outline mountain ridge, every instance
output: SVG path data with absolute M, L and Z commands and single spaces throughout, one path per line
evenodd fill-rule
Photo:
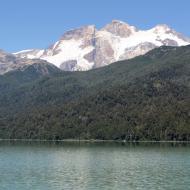
M 55 65 L 63 70 L 70 71 L 83 71 L 92 69 L 104 66 L 120 60 L 130 59 L 139 55 L 142 55 L 155 48 L 163 45 L 170 46 L 181 46 L 190 44 L 190 38 L 184 36 L 168 26 L 164 24 L 157 25 L 149 30 L 140 30 L 135 27 L 128 24 L 124 22 L 117 20 L 113 20 L 113 21 L 100 29 L 96 29 L 95 25 L 89 25 L 68 31 L 64 33 L 60 39 L 54 44 L 47 49 L 37 50 L 25 50 L 14 54 L 18 57 L 25 58 L 36 58 L 43 59 Z
M 8 53 L 2 50 L 0 50 L 0 75 L 4 75 L 3 74 L 19 69 L 17 70 L 22 70 L 32 65 L 43 65 L 44 68 L 49 65 L 51 64 L 53 68 L 54 67 L 56 67 L 53 64 L 47 62 L 47 61 L 40 59 L 35 59 L 21 58 L 14 55 L 15 54 Z

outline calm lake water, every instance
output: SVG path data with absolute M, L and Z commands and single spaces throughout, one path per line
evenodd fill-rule
M 190 189 L 190 144 L 155 143 L 151 144 L 145 143 L 138 144 L 106 143 L 73 143 L 65 142 L 60 143 L 46 142 L 42 143 L 16 142 L 6 142 L 2 141 L 0 144 L 0 189 L 5 190 L 113 190 L 185 190 Z

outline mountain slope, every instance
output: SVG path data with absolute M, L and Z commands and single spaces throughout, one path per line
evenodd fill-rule
M 130 60 L 117 62 L 109 66 L 85 72 L 70 72 L 54 73 L 38 79 L 34 81 L 30 81 L 20 86 L 19 85 L 11 91 L 0 94 L 0 138 L 19 138 L 52 139 L 78 138 L 89 139 L 114 139 L 137 140 L 190 140 L 190 46 L 184 47 L 161 47 L 153 50 L 143 56 L 140 56 Z
M 6 91 L 13 91 L 13 89 L 16 89 L 21 86 L 30 82 L 34 82 L 34 81 L 43 77 L 46 76 L 61 72 L 62 71 L 55 66 L 45 61 L 42 61 L 36 60 L 36 64 L 34 59 L 33 61 L 33 64 L 25 65 L 18 67 L 18 68 L 5 73 L 4 75 L 0 75 L 0 88 L 1 94 L 6 93 L 8 92 Z
M 46 71 L 45 70 L 47 66 L 47 72 L 49 67 L 50 69 L 50 67 L 58 70 L 58 68 L 57 68 L 53 65 L 44 60 L 39 59 L 35 59 L 21 58 L 17 57 L 14 55 L 6 52 L 2 50 L 0 50 L 0 75 L 2 75 L 11 71 L 17 70 L 23 70 L 27 68 L 29 67 L 27 66 L 36 65 L 36 72 L 38 68 L 42 75 L 45 74 Z M 42 73 L 42 69 L 44 69 L 44 73 Z M 34 66 L 30 67 L 32 68 Z
M 97 30 L 95 26 L 91 25 L 72 30 L 65 33 L 55 44 L 44 50 L 25 50 L 14 54 L 18 57 L 25 58 L 38 58 L 46 60 L 49 62 L 54 64 L 59 67 L 63 70 L 70 71 L 84 71 L 104 66 L 119 60 L 131 59 L 137 56 L 142 55 L 155 48 L 163 45 L 170 46 L 182 46 L 190 44 L 190 39 L 178 33 L 166 25 L 158 25 L 153 28 L 149 30 L 139 30 L 133 26 L 131 26 L 128 24 L 117 20 L 113 20 L 112 22 L 101 29 Z

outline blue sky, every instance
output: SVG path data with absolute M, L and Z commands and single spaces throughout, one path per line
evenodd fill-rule
M 159 24 L 165 23 L 172 27 L 177 31 L 185 34 L 190 37 L 190 28 L 189 24 L 190 18 L 190 0 L 1 0 L 0 23 L 0 48 L 10 52 L 13 52 L 25 49 L 36 48 L 44 48 L 50 45 L 60 38 L 63 33 L 68 30 L 85 25 L 94 24 L 99 28 L 110 22 L 114 19 L 122 20 L 141 29 L 147 29 Z

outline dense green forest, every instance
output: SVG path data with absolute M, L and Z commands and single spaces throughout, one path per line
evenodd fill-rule
M 41 74 L 40 70 L 32 65 L 23 70 L 12 71 L 0 77 L 0 138 L 19 139 L 46 139 L 50 140 L 73 139 L 131 140 L 190 140 L 190 46 L 183 47 L 161 47 L 153 50 L 145 55 L 129 60 L 117 62 L 105 67 L 84 72 L 64 72 L 54 67 L 48 66 L 48 75 Z

